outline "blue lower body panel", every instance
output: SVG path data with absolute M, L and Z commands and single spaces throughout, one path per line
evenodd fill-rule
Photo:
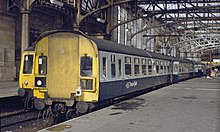
M 156 76 L 141 78 L 131 79 L 116 81 L 105 82 L 101 82 L 99 88 L 99 101 L 101 101 L 117 97 L 124 95 L 142 90 L 156 86 L 158 86 L 164 84 L 169 83 L 169 75 L 164 75 L 160 76 Z
M 178 78 L 179 81 L 191 78 L 193 77 L 193 72 L 189 72 L 191 73 L 179 73 Z
M 173 74 L 172 81 L 173 83 L 177 83 L 179 79 L 178 77 L 180 76 Z

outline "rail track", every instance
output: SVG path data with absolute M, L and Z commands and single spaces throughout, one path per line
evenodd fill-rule
M 33 120 L 37 120 L 38 118 L 38 112 L 33 110 L 30 110 L 28 111 L 23 110 L 12 114 L 10 114 L 10 113 L 6 115 L 0 116 L 1 123 L 0 128 L 3 129 L 11 126 L 20 124 L 21 123 L 27 122 Z

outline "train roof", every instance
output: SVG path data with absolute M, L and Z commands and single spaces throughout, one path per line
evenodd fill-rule
M 89 35 L 89 38 L 93 40 L 96 44 L 99 50 L 103 51 L 107 51 L 111 52 L 127 54 L 141 56 L 143 57 L 154 58 L 166 60 L 175 61 L 179 61 L 185 63 L 193 63 L 190 60 L 178 58 L 177 57 L 173 57 L 166 55 L 161 54 L 152 52 L 150 51 L 145 50 L 136 48 L 135 47 L 127 46 L 122 44 L 118 44 L 114 42 L 106 40 L 100 39 L 94 37 L 90 37 Z
M 119 53 L 127 54 L 132 55 L 140 56 L 144 57 L 160 59 L 172 61 L 177 61 L 185 63 L 191 63 L 193 62 L 187 59 L 183 59 L 166 55 L 161 54 L 145 50 L 136 48 L 134 47 L 128 46 L 121 44 L 116 43 L 111 41 L 106 40 L 93 37 L 89 36 L 86 35 L 80 32 L 76 31 L 58 30 L 51 30 L 53 31 L 48 31 L 40 35 L 37 41 L 38 41 L 44 37 L 55 33 L 61 33 L 63 32 L 68 33 L 72 33 L 76 34 L 81 35 L 94 41 L 96 44 L 99 50 L 104 51 Z M 35 46 L 32 46 L 28 48 L 24 51 L 32 51 L 34 47 Z
M 122 44 L 118 44 L 114 42 L 106 40 L 100 39 L 94 37 L 90 37 L 89 35 L 89 38 L 93 40 L 96 44 L 99 50 L 104 51 L 119 53 L 133 55 L 145 57 L 151 58 L 155 58 L 167 60 L 172 60 L 172 57 L 156 53 L 151 52 L 146 50 L 139 49 L 134 47 L 128 46 Z

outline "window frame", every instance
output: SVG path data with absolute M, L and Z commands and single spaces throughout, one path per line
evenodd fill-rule
M 33 70 L 34 62 L 35 57 L 34 54 L 25 54 L 24 57 L 23 63 L 22 74 L 26 74 L 29 75 L 33 74 Z M 26 69 L 25 65 L 26 67 L 26 62 L 24 61 L 28 61 L 26 59 L 26 56 L 32 56 L 32 62 L 30 67 L 32 67 L 27 69 L 29 69 L 28 72 L 24 69 Z M 27 72 L 24 72 L 25 71 Z
M 140 59 L 136 57 L 134 59 L 134 74 L 135 76 L 139 76 L 140 74 Z M 137 68 L 139 69 L 136 69 Z
M 86 56 L 88 55 L 84 56 L 81 56 L 80 59 L 80 76 L 83 77 L 92 77 L 93 75 L 93 57 L 91 56 Z M 89 73 L 91 74 L 89 75 L 83 75 L 82 72 L 83 71 L 82 68 L 82 58 L 85 57 L 90 58 L 91 62 L 90 61 L 91 65 L 90 67 L 91 71 Z M 85 73 L 84 72 L 84 74 L 85 74 Z
M 130 76 L 128 77 L 132 76 L 132 58 L 127 56 L 124 56 L 124 69 L 125 73 L 124 71 L 125 76 Z M 129 66 L 129 72 L 130 70 L 129 74 L 127 74 L 127 70 L 126 70 Z M 129 59 L 129 62 L 127 62 L 127 59 Z
M 47 57 L 47 56 L 42 55 L 38 57 L 38 74 L 41 75 L 47 75 L 47 60 L 48 60 Z M 45 69 L 45 73 L 41 73 L 41 68 L 43 64 L 44 61 L 43 60 L 44 57 L 46 60 Z M 40 62 L 40 58 L 42 58 L 42 61 L 40 65 Z

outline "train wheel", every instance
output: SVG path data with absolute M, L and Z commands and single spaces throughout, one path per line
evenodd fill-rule
M 24 108 L 28 110 L 35 108 L 34 107 L 34 101 L 32 97 L 28 95 L 25 99 L 24 104 Z
M 76 117 L 77 117 L 76 112 L 76 110 L 74 109 L 69 109 L 66 113 L 66 118 L 67 120 L 72 119 Z

